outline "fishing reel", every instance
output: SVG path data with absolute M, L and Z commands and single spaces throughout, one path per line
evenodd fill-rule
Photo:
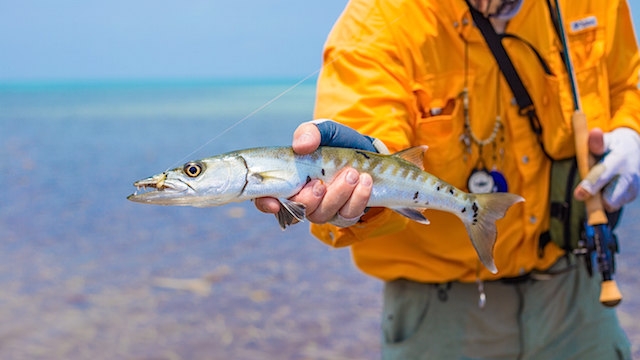
M 582 228 L 580 239 L 578 243 L 578 248 L 573 251 L 574 255 L 584 256 L 587 269 L 590 276 L 593 276 L 593 272 L 594 264 L 598 264 L 598 268 L 601 273 L 604 270 L 613 274 L 616 268 L 615 263 L 615 254 L 619 253 L 619 247 L 617 237 L 608 226 L 596 226 L 586 225 Z
M 587 269 L 589 275 L 593 277 L 593 270 L 597 266 L 599 272 L 602 276 L 602 289 L 600 300 L 603 305 L 610 307 L 616 306 L 621 300 L 621 295 L 613 279 L 613 275 L 616 269 L 615 254 L 619 253 L 619 245 L 617 237 L 613 231 L 618 222 L 621 211 L 610 214 L 606 214 L 609 220 L 609 224 L 589 225 L 586 221 L 582 227 L 577 249 L 572 252 L 578 256 L 584 256 Z

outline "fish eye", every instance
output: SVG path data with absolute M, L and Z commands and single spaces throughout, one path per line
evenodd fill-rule
M 185 164 L 183 168 L 183 172 L 188 176 L 193 178 L 198 176 L 202 173 L 203 169 L 203 165 L 201 163 L 197 162 L 190 162 L 186 164 Z

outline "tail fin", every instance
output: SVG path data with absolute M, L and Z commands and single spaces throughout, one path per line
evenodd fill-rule
M 516 203 L 524 201 L 522 197 L 514 194 L 506 193 L 489 193 L 487 194 L 475 194 L 477 206 L 478 206 L 477 215 L 473 221 L 463 220 L 472 243 L 478 254 L 480 260 L 488 270 L 495 274 L 498 271 L 494 262 L 493 255 L 493 250 L 497 236 L 496 221 L 504 217 L 508 209 Z

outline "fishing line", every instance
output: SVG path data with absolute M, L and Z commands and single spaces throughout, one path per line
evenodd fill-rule
M 221 132 L 207 141 L 197 148 L 183 157 L 165 170 L 166 173 L 172 168 L 180 164 L 213 142 L 229 132 L 278 100 L 285 95 L 290 92 L 312 77 L 320 73 L 324 66 L 330 65 L 343 57 L 344 55 L 340 54 L 330 61 L 321 65 L 318 69 L 312 72 L 294 84 L 260 106 L 236 122 L 229 126 Z M 403 16 L 401 15 L 388 23 L 385 27 L 372 34 L 372 40 L 365 44 L 373 43 L 375 36 L 395 23 Z
M 321 71 L 322 67 L 321 67 L 303 78 L 293 85 L 283 91 L 257 108 L 216 135 L 191 152 L 186 155 L 180 160 L 176 161 L 173 165 L 166 169 L 165 172 L 169 171 L 174 166 L 180 164 L 204 148 L 250 118 L 275 102 L 285 95 L 293 90 L 309 79 L 317 74 Z

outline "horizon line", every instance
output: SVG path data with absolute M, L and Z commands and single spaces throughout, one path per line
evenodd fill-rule
M 0 89 L 19 88 L 68 87 L 92 87 L 115 86 L 155 86 L 159 85 L 176 86 L 231 86 L 236 85 L 240 86 L 253 85 L 259 86 L 276 85 L 284 85 L 297 83 L 302 81 L 302 85 L 315 84 L 317 75 L 306 78 L 291 76 L 282 76 L 246 77 L 242 76 L 234 77 L 204 77 L 200 78 L 192 77 L 165 77 L 123 78 L 65 78 L 0 79 Z

